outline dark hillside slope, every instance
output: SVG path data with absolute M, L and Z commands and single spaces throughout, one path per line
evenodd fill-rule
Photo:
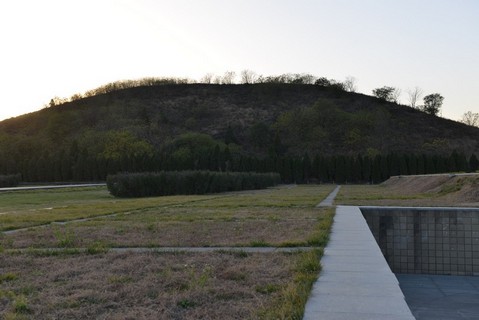
M 382 101 L 373 97 L 314 85 L 281 84 L 265 83 L 263 84 L 233 85 L 181 84 L 137 87 L 115 91 L 66 103 L 0 122 L 0 173 L 26 172 L 34 167 L 37 173 L 43 169 L 39 163 L 55 160 L 75 173 L 87 159 L 96 161 L 95 166 L 107 166 L 115 161 L 157 157 L 167 154 L 192 164 L 198 162 L 198 155 L 219 146 L 221 152 L 229 145 L 228 156 L 248 155 L 257 157 L 272 156 L 298 156 L 319 154 L 324 156 L 345 155 L 371 155 L 397 153 L 450 155 L 453 150 L 468 156 L 479 151 L 479 129 L 427 114 L 408 107 Z M 71 160 L 78 165 L 70 168 Z
M 312 85 L 272 84 L 237 85 L 211 85 L 191 84 L 132 88 L 79 100 L 0 122 L 0 133 L 27 136 L 42 136 L 47 139 L 60 142 L 79 137 L 87 130 L 103 131 L 114 130 L 129 130 L 139 137 L 159 146 L 167 139 L 186 132 L 202 132 L 219 139 L 224 139 L 229 127 L 240 144 L 248 151 L 257 143 L 251 139 L 251 127 L 265 124 L 268 128 L 268 139 L 273 139 L 277 131 L 282 140 L 288 141 L 285 146 L 294 153 L 298 143 L 307 147 L 318 148 L 327 153 L 365 152 L 370 147 L 382 153 L 396 151 L 412 153 L 425 152 L 449 152 L 456 150 L 469 153 L 479 151 L 479 130 L 456 122 L 429 115 L 405 106 L 383 102 L 373 97 L 352 93 L 340 92 Z M 311 132 L 301 133 L 307 129 L 316 133 Z M 327 145 L 327 149 L 320 146 Z

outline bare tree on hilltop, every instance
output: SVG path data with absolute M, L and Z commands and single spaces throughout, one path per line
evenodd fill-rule
M 214 76 L 212 73 L 208 73 L 206 74 L 200 79 L 200 83 L 211 84 L 213 82 Z
M 251 84 L 256 82 L 257 78 L 258 77 L 254 71 L 248 70 L 246 69 L 241 72 L 241 82 L 244 84 Z
M 408 94 L 409 104 L 412 108 L 419 108 L 419 106 L 417 104 L 417 103 L 420 99 L 422 97 L 423 91 L 422 89 L 416 86 L 416 87 L 407 91 Z
M 356 92 L 357 90 L 357 86 L 356 84 L 357 80 L 355 77 L 349 76 L 348 76 L 343 83 L 344 87 L 345 90 L 349 92 Z
M 479 113 L 475 113 L 471 111 L 467 111 L 469 112 L 465 112 L 462 117 L 459 121 L 467 125 L 472 126 L 479 127 Z
M 233 71 L 226 71 L 222 78 L 222 84 L 233 84 L 236 76 L 236 73 Z

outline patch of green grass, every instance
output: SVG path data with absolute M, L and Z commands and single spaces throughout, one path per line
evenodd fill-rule
M 188 289 L 201 288 L 205 287 L 210 280 L 214 277 L 214 270 L 212 266 L 207 264 L 200 268 L 194 265 L 185 265 L 184 267 L 187 271 L 187 279 L 182 279 L 186 281 L 181 284 L 181 288 L 182 286 L 185 290 Z
M 320 271 L 321 270 L 320 259 L 323 253 L 323 250 L 312 250 L 314 251 L 300 253 L 300 255 L 294 270 L 294 280 L 285 286 L 279 291 L 279 295 L 272 304 L 264 309 L 260 310 L 259 315 L 259 319 L 289 319 L 300 320 L 303 318 L 304 310 L 310 292 L 313 284 L 316 281 Z
M 192 308 L 196 306 L 196 303 L 194 301 L 187 299 L 183 299 L 177 302 L 177 306 L 178 306 L 184 309 Z
M 113 275 L 109 277 L 107 281 L 110 283 L 115 284 L 120 284 L 129 283 L 134 281 L 132 277 L 126 276 Z
M 276 284 L 268 284 L 264 285 L 259 285 L 255 287 L 256 292 L 269 295 L 280 290 L 281 286 Z
M 34 294 L 36 291 L 37 293 L 37 288 L 31 285 L 26 285 L 28 286 L 21 287 L 18 292 L 23 295 L 28 296 Z
M 329 239 L 329 235 L 332 227 L 334 215 L 334 208 L 326 208 L 327 212 L 321 217 L 313 233 L 307 240 L 308 245 L 312 246 L 325 247 Z
M 438 196 L 446 195 L 447 194 L 460 191 L 463 188 L 467 181 L 467 179 L 464 179 L 460 178 L 456 180 L 455 183 L 447 183 L 442 185 L 441 188 L 438 193 Z
M 70 248 L 74 246 L 75 240 L 75 235 L 73 231 L 69 229 L 64 228 L 64 229 L 55 228 L 53 232 L 55 237 L 57 241 L 57 246 L 63 248 Z
M 222 254 L 226 254 L 234 256 L 238 258 L 246 258 L 250 255 L 248 253 L 242 250 L 236 251 L 238 250 L 218 250 L 217 252 Z
M 18 277 L 18 275 L 14 273 L 10 272 L 4 274 L 0 274 L 0 284 L 2 284 L 4 282 L 16 280 Z
M 283 241 L 276 246 L 278 247 L 285 248 L 289 248 L 304 247 L 308 246 L 308 243 L 305 241 Z
M 251 247 L 271 247 L 271 244 L 268 243 L 263 240 L 254 240 L 249 243 L 250 248 Z
M 89 254 L 102 254 L 108 252 L 109 249 L 108 248 L 103 242 L 99 241 L 96 241 L 87 247 L 86 252 Z
M 28 307 L 28 302 L 25 296 L 21 295 L 18 296 L 14 298 L 13 307 L 15 313 L 22 314 L 27 314 L 31 313 L 31 310 L 29 306 Z
M 6 298 L 12 302 L 12 311 L 4 314 L 3 319 L 25 319 L 24 316 L 30 314 L 31 310 L 28 304 L 27 298 L 22 294 L 16 294 L 15 292 L 11 291 L 0 290 L 0 298 Z

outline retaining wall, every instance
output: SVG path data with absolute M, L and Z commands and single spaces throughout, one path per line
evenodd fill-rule
M 450 275 L 479 275 L 479 208 L 413 208 L 391 207 L 361 207 L 362 212 L 373 234 L 391 269 L 395 273 L 435 274 Z

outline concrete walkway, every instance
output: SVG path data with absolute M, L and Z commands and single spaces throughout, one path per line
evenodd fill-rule
M 415 320 L 407 304 L 395 276 L 391 271 L 358 207 L 340 206 L 337 207 L 330 239 L 321 262 L 323 268 L 318 280 L 314 285 L 312 292 L 305 309 L 304 320 L 353 320 Z
M 341 187 L 341 186 L 338 185 L 322 202 L 317 205 L 317 207 L 328 207 L 333 206 L 334 200 L 338 193 Z

